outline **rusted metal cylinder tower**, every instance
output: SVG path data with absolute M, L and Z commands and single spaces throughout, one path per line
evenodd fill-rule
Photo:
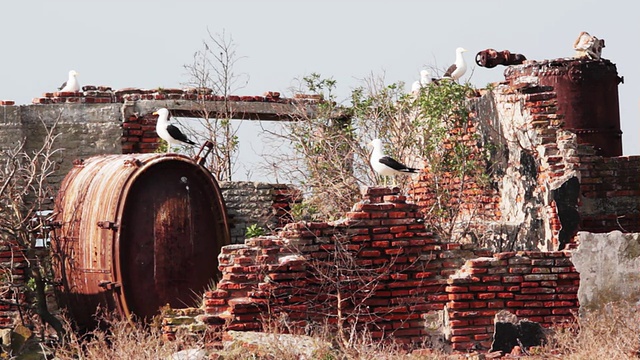
M 58 282 L 57 295 L 80 328 L 89 328 L 95 325 L 93 317 L 98 306 L 128 316 L 133 314 L 140 319 L 149 319 L 158 314 L 159 308 L 166 305 L 177 308 L 195 305 L 194 301 L 218 276 L 217 258 L 221 247 L 230 243 L 229 228 L 225 206 L 218 184 L 209 171 L 186 156 L 175 154 L 131 154 L 98 156 L 77 162 L 62 182 L 55 206 L 57 228 L 52 239 L 53 262 Z
M 539 61 L 526 61 L 521 65 L 511 66 L 505 70 L 505 78 L 510 81 L 522 76 L 536 76 L 539 80 L 539 85 L 546 86 L 552 86 L 557 95 L 558 113 L 564 116 L 564 128 L 575 133 L 580 144 L 592 144 L 597 154 L 607 157 L 622 156 L 622 132 L 620 126 L 620 119 L 618 89 L 618 84 L 623 81 L 618 75 L 616 65 L 605 59 L 595 60 L 566 58 L 562 59 Z

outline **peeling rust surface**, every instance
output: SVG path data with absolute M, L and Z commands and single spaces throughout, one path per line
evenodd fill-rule
M 557 94 L 558 113 L 564 117 L 564 128 L 577 134 L 578 143 L 594 145 L 597 155 L 613 157 L 622 155 L 622 134 L 620 123 L 618 88 L 618 84 L 622 82 L 622 78 L 618 76 L 616 65 L 605 59 L 595 60 L 567 58 L 541 61 L 526 61 L 521 65 L 511 66 L 505 70 L 505 78 L 512 83 L 521 77 L 526 76 L 538 78 L 540 86 L 551 86 Z
M 158 308 L 167 304 L 177 308 L 191 305 L 194 293 L 202 292 L 218 276 L 217 257 L 222 246 L 230 243 L 229 230 L 224 202 L 216 181 L 206 169 L 187 157 L 175 154 L 134 154 L 98 156 L 87 159 L 70 171 L 63 181 L 56 203 L 57 221 L 61 226 L 52 242 L 56 276 L 62 284 L 57 290 L 75 321 L 82 326 L 91 328 L 97 305 L 126 316 L 134 314 L 140 318 L 150 318 L 158 313 Z
M 498 65 L 502 65 L 506 66 L 522 64 L 526 59 L 525 55 L 514 53 L 512 53 L 508 50 L 499 51 L 492 49 L 487 49 L 477 53 L 475 60 L 477 65 L 483 67 L 492 68 Z

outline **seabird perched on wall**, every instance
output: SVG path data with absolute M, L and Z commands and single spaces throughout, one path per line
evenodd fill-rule
M 374 171 L 380 175 L 385 176 L 391 176 L 400 174 L 405 175 L 409 175 L 418 172 L 418 169 L 409 167 L 399 162 L 391 157 L 384 154 L 382 148 L 382 141 L 379 139 L 373 139 L 368 145 L 373 147 L 370 159 L 370 164 Z
M 464 75 L 467 69 L 466 63 L 463 57 L 463 53 L 467 51 L 467 50 L 459 46 L 456 50 L 456 56 L 455 63 L 450 66 L 445 73 L 443 78 L 450 78 L 456 81 Z
M 76 70 L 71 70 L 68 74 L 68 80 L 63 83 L 58 89 L 61 92 L 76 92 L 80 91 L 80 86 L 76 76 L 80 74 L 75 71 Z
M 428 70 L 424 69 L 420 71 L 420 80 L 415 81 L 412 85 L 412 86 L 411 90 L 413 94 L 415 94 L 419 93 L 420 89 L 425 87 L 432 82 L 432 79 Z
M 169 152 L 172 145 L 196 145 L 194 141 L 189 140 L 181 131 L 179 128 L 169 123 L 170 114 L 167 108 L 161 108 L 152 114 L 154 115 L 158 115 L 156 126 L 156 131 L 159 137 L 165 140 L 168 144 L 167 148 L 167 152 Z

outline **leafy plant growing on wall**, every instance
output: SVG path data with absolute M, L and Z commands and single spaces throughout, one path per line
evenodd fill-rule
M 257 224 L 252 224 L 246 228 L 245 234 L 245 238 L 249 238 L 258 237 L 263 235 L 266 233 L 265 229 Z
M 448 239 L 464 233 L 467 225 L 462 218 L 464 203 L 473 202 L 473 197 L 482 193 L 482 189 L 488 185 L 490 177 L 488 162 L 492 145 L 486 143 L 475 129 L 477 121 L 472 118 L 468 99 L 475 96 L 475 90 L 468 84 L 461 85 L 451 81 L 442 81 L 437 84 L 433 83 L 419 92 L 413 101 L 412 110 L 416 114 L 411 126 L 418 130 L 415 136 L 416 149 L 426 165 L 424 171 L 429 181 L 424 181 L 431 194 L 430 206 L 424 210 L 426 219 L 431 228 Z M 467 219 L 474 214 L 464 214 Z
M 302 106 L 314 105 L 316 112 L 288 125 L 285 133 L 278 135 L 293 144 L 294 154 L 280 162 L 287 162 L 291 182 L 301 184 L 306 190 L 305 206 L 316 209 L 318 218 L 332 219 L 342 215 L 360 198 L 360 187 L 378 185 L 381 180 L 369 166 L 369 149 L 366 145 L 372 138 L 381 138 L 386 145 L 387 154 L 412 166 L 422 168 L 431 179 L 428 184 L 434 200 L 426 212 L 432 228 L 444 237 L 450 237 L 461 224 L 460 219 L 463 198 L 476 186 L 486 186 L 489 176 L 485 173 L 489 148 L 481 144 L 483 140 L 471 129 L 476 125 L 470 115 L 468 98 L 476 96 L 476 91 L 469 85 L 445 80 L 431 84 L 415 94 L 405 93 L 403 83 L 385 84 L 383 79 L 372 77 L 363 81 L 364 85 L 351 92 L 351 106 L 338 106 L 334 93 L 336 82 L 314 73 L 302 79 L 301 91 L 314 97 Z M 407 191 L 411 186 L 411 177 L 396 178 L 399 186 Z

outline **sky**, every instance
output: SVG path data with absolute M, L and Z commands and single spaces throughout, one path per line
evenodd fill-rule
M 239 95 L 260 95 L 267 91 L 279 91 L 285 96 L 292 96 L 290 89 L 301 78 L 314 72 L 337 81 L 337 100 L 347 100 L 351 90 L 371 75 L 384 76 L 386 83 L 405 82 L 408 89 L 424 67 L 444 68 L 454 61 L 456 47 L 466 47 L 465 59 L 471 67 L 463 78 L 479 88 L 504 79 L 504 66 L 489 69 L 476 66 L 474 59 L 477 52 L 489 48 L 520 53 L 533 60 L 555 59 L 574 55 L 573 42 L 582 30 L 605 40 L 604 57 L 616 64 L 619 76 L 624 76 L 624 84 L 619 85 L 620 112 L 624 155 L 640 154 L 640 68 L 637 60 L 640 30 L 637 18 L 640 8 L 636 2 L 624 0 L 597 1 L 555 0 L 526 1 L 478 0 L 421 1 L 393 0 L 252 1 L 140 0 L 85 1 L 15 0 L 2 4 L 0 60 L 0 100 L 14 100 L 18 104 L 27 104 L 44 92 L 53 91 L 66 79 L 69 69 L 78 70 L 80 85 L 104 85 L 117 89 L 126 87 L 149 88 L 181 88 L 189 80 L 183 66 L 191 62 L 194 52 L 200 50 L 209 33 L 229 35 L 236 47 L 237 60 L 233 71 L 248 75 L 247 85 L 235 92 Z M 255 138 L 244 142 L 256 143 L 256 125 L 247 124 L 243 132 Z

